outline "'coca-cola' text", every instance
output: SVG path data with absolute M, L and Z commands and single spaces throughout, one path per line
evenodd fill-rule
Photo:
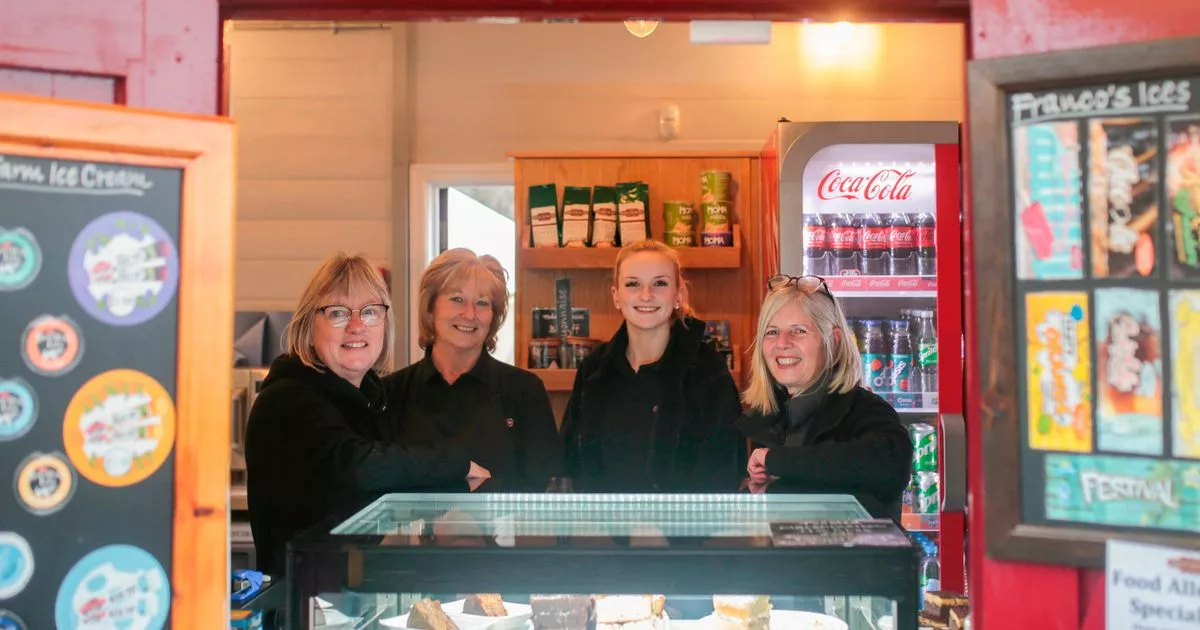
M 854 176 L 844 175 L 841 170 L 835 168 L 824 175 L 818 186 L 818 198 L 824 200 L 841 199 L 879 201 L 905 201 L 911 197 L 912 189 L 910 181 L 915 174 L 914 170 L 881 169 L 868 176 Z

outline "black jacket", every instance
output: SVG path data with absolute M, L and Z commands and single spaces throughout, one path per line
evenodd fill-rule
M 526 487 L 533 492 L 545 490 L 550 479 L 559 475 L 561 456 L 554 414 L 542 380 L 533 374 L 497 360 L 484 350 L 473 368 L 450 385 L 437 370 L 429 353 L 420 361 L 384 378 L 383 382 L 396 413 L 393 431 L 399 443 L 415 446 L 459 446 L 466 450 L 468 456 L 510 487 Z
M 635 487 L 612 487 L 612 476 L 620 477 L 624 485 L 631 476 L 628 463 L 601 453 L 596 440 L 607 417 L 608 402 L 630 394 L 620 389 L 619 362 L 627 362 L 628 333 L 624 324 L 609 342 L 600 345 L 586 358 L 577 373 L 562 425 L 566 475 L 574 479 L 576 489 L 612 491 L 684 491 L 737 492 L 745 459 L 745 441 L 734 426 L 741 410 L 737 389 L 722 355 L 702 341 L 705 322 L 689 318 L 685 326 L 677 321 L 672 327 L 668 348 L 660 361 L 663 372 L 663 396 L 655 426 L 648 431 L 654 442 L 649 448 L 650 458 Z
M 769 448 L 766 460 L 767 474 L 780 477 L 779 484 L 791 491 L 814 493 L 853 494 L 872 516 L 900 521 L 901 499 L 910 479 L 913 449 L 910 437 L 893 407 L 877 395 L 861 387 L 844 394 L 828 394 L 824 404 L 809 422 L 807 434 L 801 446 L 784 446 L 786 438 L 786 394 L 782 389 L 776 392 L 780 410 L 772 416 L 750 411 L 738 420 L 738 426 L 755 445 Z
M 304 365 L 298 358 L 285 354 L 274 361 L 251 410 L 245 441 L 249 510 L 259 569 L 278 576 L 285 568 L 285 544 L 297 534 L 333 514 L 341 514 L 361 507 L 384 492 L 453 483 L 465 477 L 470 465 L 465 452 L 441 448 L 406 448 L 393 443 L 388 431 L 387 400 L 377 374 L 368 372 L 360 388 L 330 372 L 319 372 Z

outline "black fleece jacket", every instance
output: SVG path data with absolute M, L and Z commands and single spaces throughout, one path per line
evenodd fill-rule
M 781 389 L 776 391 L 776 401 L 780 411 L 769 415 L 750 411 L 739 419 L 738 427 L 758 447 L 767 447 L 766 469 L 768 474 L 779 477 L 779 485 L 790 491 L 816 493 L 853 494 L 868 512 L 878 518 L 900 519 L 902 495 L 910 480 L 913 450 L 910 437 L 893 407 L 879 396 L 860 386 L 844 394 L 828 394 L 823 404 L 806 424 L 807 431 L 801 445 L 786 446 L 787 428 L 786 393 Z
M 372 371 L 365 376 L 360 388 L 329 371 L 321 372 L 307 366 L 294 356 L 284 355 L 274 361 L 251 410 L 245 442 L 249 510 L 259 569 L 278 576 L 285 568 L 285 544 L 297 534 L 333 514 L 340 514 L 359 508 L 385 492 L 449 484 L 464 478 L 470 466 L 466 453 L 450 447 L 410 448 L 392 442 L 386 395 L 378 376 Z

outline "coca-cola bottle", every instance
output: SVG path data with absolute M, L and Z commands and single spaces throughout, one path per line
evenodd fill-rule
M 819 214 L 813 213 L 806 213 L 803 217 L 803 233 L 804 263 L 805 273 L 813 275 L 824 276 L 828 275 L 828 249 L 827 228 L 825 222 Z
M 829 275 L 859 275 L 858 257 L 856 246 L 858 230 L 851 215 L 845 214 L 829 215 L 826 223 L 827 229 L 827 238 L 830 256 L 829 261 Z
M 915 230 L 907 215 L 898 213 L 890 216 L 888 221 L 890 260 L 890 274 L 897 276 L 910 276 L 916 274 L 915 236 Z
M 883 276 L 889 274 L 889 229 L 879 215 L 868 213 L 859 216 L 858 220 L 861 243 L 859 248 L 861 273 L 866 276 Z
M 917 264 L 917 275 L 924 276 L 934 276 L 936 271 L 936 246 L 935 242 L 936 220 L 933 213 L 925 212 L 917 215 L 915 222 L 915 241 Z

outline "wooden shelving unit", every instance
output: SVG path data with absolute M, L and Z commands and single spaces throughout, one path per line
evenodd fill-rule
M 650 234 L 661 240 L 664 230 L 663 202 L 669 200 L 693 201 L 699 207 L 701 173 L 708 170 L 728 171 L 731 176 L 731 212 L 734 241 L 732 247 L 702 247 L 678 248 L 691 303 L 701 319 L 729 321 L 731 340 L 737 354 L 752 343 L 759 302 L 757 258 L 746 245 L 759 239 L 758 205 L 759 163 L 757 152 L 737 151 L 690 152 L 596 153 L 514 153 L 516 244 L 516 298 L 511 314 L 516 324 L 516 365 L 528 366 L 528 350 L 532 332 L 532 309 L 554 307 L 555 280 L 570 278 L 572 306 L 589 309 L 590 339 L 609 340 L 623 322 L 611 299 L 611 271 L 620 248 L 533 248 L 529 246 L 528 187 L 553 182 L 560 195 L 566 186 L 614 185 L 619 182 L 645 181 L 649 188 Z M 559 418 L 573 385 L 575 370 L 533 370 L 544 381 Z M 745 360 L 739 353 L 735 361 L 740 368 Z M 741 369 L 733 375 L 741 386 Z

